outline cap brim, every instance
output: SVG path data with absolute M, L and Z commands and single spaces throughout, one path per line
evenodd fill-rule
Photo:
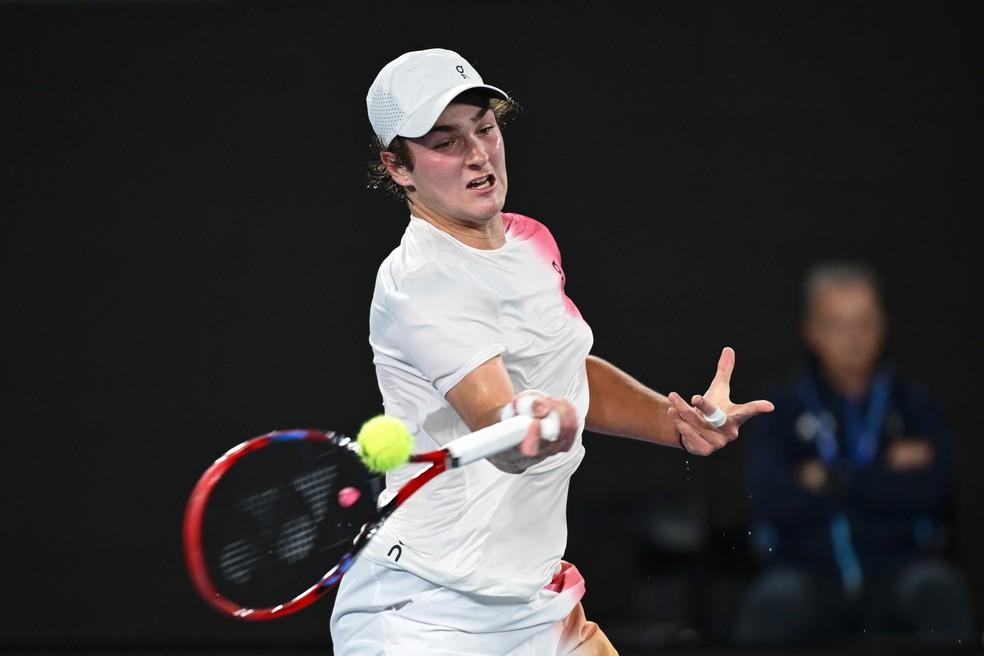
M 411 114 L 403 122 L 396 130 L 396 135 L 411 138 L 421 137 L 431 130 L 440 115 L 452 100 L 462 92 L 473 89 L 484 89 L 490 91 L 492 95 L 496 96 L 504 100 L 508 100 L 508 94 L 496 87 L 484 84 L 465 83 L 451 88 L 436 95 L 423 103 Z

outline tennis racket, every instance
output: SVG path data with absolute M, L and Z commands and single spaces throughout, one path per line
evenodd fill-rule
M 270 620 L 292 614 L 312 604 L 337 584 L 386 519 L 423 485 L 444 472 L 509 449 L 521 442 L 533 420 L 525 415 L 518 415 L 454 440 L 441 449 L 410 456 L 409 462 L 428 465 L 409 480 L 391 499 L 381 505 L 377 500 L 385 485 L 384 476 L 370 471 L 361 461 L 357 440 L 335 432 L 304 429 L 275 431 L 247 440 L 224 453 L 200 476 L 188 500 L 183 525 L 183 545 L 186 563 L 194 587 L 206 602 L 222 613 L 250 621 Z

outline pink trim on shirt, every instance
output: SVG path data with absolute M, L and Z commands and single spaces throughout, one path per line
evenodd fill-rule
M 505 231 L 512 239 L 531 242 L 535 249 L 548 264 L 559 274 L 560 282 L 560 290 L 568 313 L 577 318 L 582 319 L 582 315 L 574 303 L 565 293 L 566 276 L 562 268 L 560 252 L 556 242 L 549 230 L 542 223 L 519 213 L 502 213 Z
M 585 595 L 585 582 L 583 577 L 575 565 L 562 560 L 560 569 L 553 577 L 551 581 L 544 589 L 560 593 L 566 592 L 574 596 L 575 599 L 579 600 Z

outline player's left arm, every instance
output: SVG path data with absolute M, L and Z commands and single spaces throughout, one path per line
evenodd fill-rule
M 762 399 L 738 405 L 730 400 L 730 381 L 735 362 L 734 350 L 725 346 L 719 359 L 716 373 L 706 393 L 693 396 L 689 405 L 676 391 L 665 396 L 651 389 L 610 363 L 596 356 L 588 356 L 586 364 L 590 401 L 585 428 L 590 431 L 632 438 L 674 447 L 682 446 L 689 452 L 696 455 L 708 455 L 723 447 L 738 437 L 740 426 L 750 418 L 763 412 L 770 412 L 775 408 L 771 402 Z M 718 428 L 707 419 L 719 409 L 727 416 L 726 421 Z

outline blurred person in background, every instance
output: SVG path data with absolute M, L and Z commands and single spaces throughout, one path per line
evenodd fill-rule
M 775 412 L 749 425 L 747 481 L 752 517 L 750 540 L 762 571 L 747 589 L 736 619 L 735 642 L 744 645 L 790 645 L 866 636 L 870 638 L 904 635 L 922 642 L 968 644 L 976 631 L 969 584 L 947 556 L 947 532 L 954 494 L 955 439 L 941 408 L 927 389 L 904 376 L 885 356 L 886 316 L 876 273 L 862 263 L 821 262 L 805 276 L 802 336 L 807 353 L 804 364 L 767 396 L 775 402 Z

